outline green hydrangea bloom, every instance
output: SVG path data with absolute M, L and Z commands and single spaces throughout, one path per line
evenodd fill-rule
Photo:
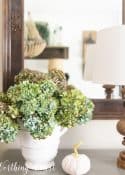
M 52 96 L 57 89 L 57 87 L 55 83 L 51 80 L 44 80 L 41 84 L 40 86 L 41 88 L 42 93 L 48 96 Z
M 47 79 L 47 74 L 45 73 L 39 72 L 41 71 L 36 71 L 27 69 L 23 69 L 25 70 L 22 70 L 19 74 L 15 76 L 14 81 L 17 85 L 18 84 L 24 81 L 28 81 L 32 83 L 35 83 L 40 84 L 42 81 Z
M 30 133 L 34 138 L 43 138 L 51 134 L 54 128 L 54 127 L 57 123 L 54 117 L 58 107 L 58 103 L 57 99 L 53 96 L 57 88 L 56 84 L 53 81 L 49 80 L 45 80 L 39 84 L 28 82 L 30 81 L 25 81 L 15 85 L 9 88 L 7 94 L 8 97 L 11 101 L 18 109 L 20 111 L 14 111 L 19 113 L 22 117 L 22 119 L 24 122 L 24 127 L 26 127 Z M 12 108 L 10 110 L 14 112 Z
M 81 124 L 85 123 L 92 118 L 92 112 L 94 107 L 92 102 L 84 96 L 82 92 L 77 89 L 73 88 L 68 88 L 67 90 L 63 92 L 60 96 L 60 105 L 58 110 L 56 114 L 56 119 L 60 126 L 66 127 L 70 128 L 76 126 L 77 124 Z
M 6 94 L 7 93 L 0 92 L 0 102 L 9 103 L 9 100 Z
M 68 127 L 68 128 L 76 126 L 76 125 L 85 123 L 92 118 L 92 114 L 94 106 L 92 102 L 82 94 L 82 92 L 76 89 L 72 86 L 68 86 L 66 80 L 65 75 L 62 71 L 56 70 L 51 70 L 48 74 L 37 72 L 39 71 L 24 70 L 23 72 L 16 76 L 15 80 L 16 84 L 10 87 L 7 91 L 7 93 L 0 93 L 0 141 L 8 143 L 14 140 L 18 132 L 18 128 L 23 123 L 25 128 L 30 132 L 34 139 L 44 139 L 48 136 L 51 135 L 54 129 L 58 125 L 64 127 Z
M 51 116 L 51 118 L 49 120 L 43 117 L 41 118 L 34 114 L 35 115 L 28 116 L 28 117 L 23 119 L 24 123 L 24 127 L 27 128 L 27 129 L 30 133 L 34 139 L 44 139 L 48 136 L 51 135 L 56 125 L 56 120 L 55 122 L 54 116 Z
M 25 81 L 21 83 L 10 87 L 7 92 L 7 96 L 10 100 L 13 103 L 17 104 L 19 101 L 19 103 L 24 102 L 37 97 L 37 96 L 41 94 L 40 85 L 35 83 L 30 83 L 29 81 Z
M 14 141 L 17 135 L 18 131 L 18 125 L 11 119 L 4 114 L 0 114 L 0 141 L 3 142 L 8 143 Z

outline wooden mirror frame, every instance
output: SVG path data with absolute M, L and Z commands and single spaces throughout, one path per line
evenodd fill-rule
M 2 14 L 4 14 L 3 17 L 2 21 L 3 21 L 2 29 L 3 33 L 2 44 L 2 58 L 3 70 L 2 68 L 3 74 L 3 91 L 6 91 L 8 87 L 12 84 L 13 84 L 13 80 L 15 75 L 18 74 L 23 67 L 24 62 L 23 59 L 23 12 L 24 4 L 23 0 L 2 0 Z
M 23 48 L 23 36 L 24 28 L 23 30 L 24 6 L 24 0 L 3 0 L 3 5 L 4 23 L 3 28 L 4 26 L 4 30 L 3 51 L 4 51 L 3 58 L 3 67 L 4 83 L 3 81 L 4 86 L 4 90 L 8 90 L 7 89 L 13 82 L 14 76 L 20 72 L 21 68 L 22 70 L 24 65 Z M 124 117 L 125 115 L 125 104 L 123 100 L 121 99 L 115 100 L 97 99 L 93 99 L 94 105 L 95 103 L 94 119 L 119 119 Z M 125 24 L 125 0 L 123 0 L 123 24 Z

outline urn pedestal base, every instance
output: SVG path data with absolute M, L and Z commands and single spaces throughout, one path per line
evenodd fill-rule
M 67 130 L 67 128 L 63 128 L 63 129 L 59 126 L 55 128 L 52 134 L 45 139 L 33 139 L 33 138 L 30 134 L 30 133 L 26 131 L 22 131 L 21 134 L 21 148 L 22 156 L 24 157 L 25 161 L 25 165 L 28 169 L 37 170 L 45 170 L 54 167 L 54 160 L 57 154 L 58 150 L 59 142 L 60 142 L 60 138 Z
M 42 164 L 43 163 L 39 164 L 36 164 L 32 162 L 26 161 L 25 165 L 28 169 L 35 170 L 46 170 L 54 167 L 55 165 L 54 161 L 49 162 Z

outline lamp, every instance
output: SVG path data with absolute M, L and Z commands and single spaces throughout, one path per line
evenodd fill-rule
M 96 44 L 91 44 L 93 45 L 88 45 L 86 51 L 86 59 L 84 73 L 84 80 L 91 81 L 93 80 L 93 72 L 94 64 L 93 66 L 96 56 Z M 107 99 L 111 99 L 111 95 L 113 91 L 113 88 L 116 86 L 112 85 L 103 85 L 103 88 L 105 88 L 106 98 Z
M 102 30 L 97 33 L 96 52 L 96 56 L 94 59 L 93 66 L 92 81 L 95 81 L 93 82 L 98 83 L 110 85 L 125 85 L 125 26 L 123 25 L 119 26 L 118 26 Z M 120 152 L 117 162 L 118 167 L 125 169 L 125 151 L 121 151 L 123 152 Z M 120 120 L 117 125 L 117 129 L 119 132 L 121 134 L 125 136 L 125 125 L 125 120 Z M 125 145 L 125 137 L 122 143 Z
M 125 85 L 125 25 L 121 25 L 123 26 L 118 26 L 111 28 L 102 30 L 97 33 L 96 55 L 96 58 L 94 59 L 93 78 L 92 78 L 94 82 L 99 83 L 106 84 L 121 85 Z

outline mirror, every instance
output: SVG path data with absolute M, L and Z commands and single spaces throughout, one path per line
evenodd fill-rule
M 83 32 L 89 30 L 93 31 L 94 30 L 98 31 L 102 28 L 120 24 L 125 21 L 125 0 L 111 0 L 110 2 L 107 0 L 103 1 L 97 0 L 93 1 L 89 0 L 82 0 L 82 4 L 80 4 L 81 0 L 71 3 L 65 0 L 60 2 L 58 0 L 54 0 L 52 6 L 48 0 L 44 1 L 38 0 L 39 1 L 32 0 L 32 4 L 30 0 L 25 1 L 23 0 L 15 0 L 7 1 L 9 0 L 4 0 L 4 16 L 6 23 L 5 33 L 4 40 L 5 41 L 3 51 L 4 49 L 4 71 L 6 78 L 4 78 L 6 86 L 6 90 L 9 85 L 13 83 L 14 76 L 23 68 L 24 59 L 23 55 L 24 51 L 24 36 L 23 38 L 24 30 L 24 25 L 23 21 L 24 11 L 27 15 L 27 11 L 31 11 L 33 20 L 39 19 L 41 21 L 48 21 L 48 17 L 46 15 L 48 14 L 50 18 L 51 24 L 55 23 L 59 25 L 64 25 L 63 30 L 62 30 L 64 34 L 62 38 L 63 44 L 64 45 L 69 47 L 69 58 L 64 61 L 65 72 L 70 72 L 70 82 L 83 90 L 87 96 L 92 98 L 91 93 L 93 96 L 93 101 L 95 104 L 94 119 L 118 119 L 124 117 L 125 111 L 123 103 L 123 100 L 119 99 L 111 100 L 107 100 L 103 98 L 104 93 L 102 87 L 97 85 L 94 85 L 88 82 L 84 82 L 83 77 L 83 59 L 82 55 L 83 47 Z M 25 59 L 25 63 L 24 66 L 29 68 L 36 69 L 42 71 L 47 71 L 48 65 L 48 60 L 41 60 L 39 56 L 38 59 Z M 60 52 L 66 54 L 67 48 L 60 49 L 56 46 L 56 53 L 58 57 Z M 93 90 L 98 88 L 97 93 L 101 90 L 101 94 L 99 97 Z M 51 52 L 51 57 L 53 53 L 53 48 L 49 48 Z M 63 54 L 63 58 L 66 58 L 67 54 L 65 55 Z M 64 8 L 61 11 L 60 7 Z M 123 7 L 123 12 L 121 11 Z M 123 13 L 123 18 L 121 17 Z M 71 46 L 71 42 L 73 45 Z M 84 16 L 81 15 L 84 14 Z
M 49 45 L 60 46 L 65 46 L 69 47 L 69 57 L 67 60 L 63 60 L 63 64 L 64 64 L 63 68 L 64 72 L 68 73 L 70 77 L 69 82 L 70 83 L 76 86 L 84 92 L 89 98 L 96 99 L 104 99 L 105 97 L 104 88 L 103 90 L 102 85 L 84 81 L 83 73 L 84 71 L 85 65 L 84 63 L 86 58 L 85 53 L 87 49 L 87 44 L 92 44 L 91 41 L 86 44 L 85 49 L 84 47 L 86 34 L 88 31 L 92 34 L 95 30 L 95 33 L 101 29 L 116 25 L 122 24 L 122 0 L 110 0 L 110 2 L 107 0 L 99 1 L 101 0 L 90 1 L 92 0 L 79 0 L 72 2 L 72 0 L 65 0 L 61 1 L 55 0 L 51 1 L 47 0 L 36 0 L 38 1 L 32 0 L 32 1 L 28 0 L 24 4 L 24 12 L 25 22 L 27 19 L 27 13 L 30 11 L 32 19 L 34 22 L 38 22 L 49 25 L 48 26 L 50 34 L 49 39 Z M 48 66 L 48 60 L 26 59 L 24 66 L 28 68 L 34 69 L 47 72 Z M 119 87 L 116 87 L 112 98 L 119 98 Z M 60 43 L 56 40 L 60 39 Z M 60 27 L 62 29 L 58 31 Z M 55 33 L 55 39 L 54 35 Z

